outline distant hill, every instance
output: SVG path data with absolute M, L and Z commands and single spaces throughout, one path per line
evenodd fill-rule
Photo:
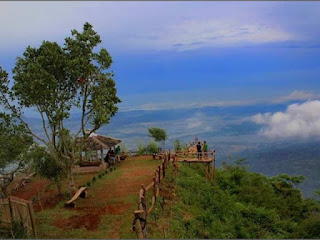
M 304 142 L 303 141 L 291 143 L 289 142 L 285 142 L 274 144 L 269 144 L 262 148 L 250 150 L 246 150 L 237 155 L 237 156 L 246 158 L 247 159 L 250 170 L 272 176 L 284 173 L 292 175 L 303 175 L 308 179 L 299 186 L 305 197 L 313 197 L 313 191 L 320 188 L 320 141 L 318 140 Z

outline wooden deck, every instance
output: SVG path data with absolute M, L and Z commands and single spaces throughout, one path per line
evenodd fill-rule
M 181 158 L 177 157 L 179 158 L 175 161 L 180 162 L 196 163 L 210 163 L 214 161 L 214 158 L 209 158 L 198 160 L 198 158 L 185 158 L 179 157 Z

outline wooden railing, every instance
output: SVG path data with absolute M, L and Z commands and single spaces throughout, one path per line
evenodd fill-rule
M 136 233 L 138 239 L 147 238 L 147 219 L 148 215 L 152 212 L 157 201 L 159 194 L 159 187 L 162 180 L 167 174 L 166 170 L 168 167 L 169 163 L 172 163 L 173 169 L 173 174 L 176 175 L 178 171 L 178 166 L 177 162 L 186 162 L 193 163 L 191 162 L 199 163 L 203 163 L 207 164 L 209 173 L 213 163 L 215 166 L 215 150 L 208 152 L 202 152 L 199 161 L 198 158 L 199 154 L 197 153 L 180 152 L 173 154 L 169 152 L 162 154 L 160 159 L 163 162 L 157 168 L 153 177 L 153 181 L 146 186 L 142 185 L 139 192 L 139 199 L 138 210 L 134 211 L 133 229 Z M 147 192 L 151 190 L 152 188 L 151 206 L 147 207 Z
M 142 185 L 139 192 L 139 199 L 138 210 L 134 211 L 133 229 L 136 233 L 138 239 L 142 239 L 147 237 L 147 217 L 153 210 L 158 198 L 159 194 L 159 187 L 162 180 L 166 175 L 168 166 L 169 165 L 171 156 L 170 153 L 164 153 L 161 164 L 157 168 L 154 175 L 152 182 L 146 186 Z M 147 207 L 147 192 L 152 189 L 151 206 Z M 176 173 L 178 168 L 177 164 L 175 162 L 173 158 L 172 164 L 174 168 L 174 173 Z

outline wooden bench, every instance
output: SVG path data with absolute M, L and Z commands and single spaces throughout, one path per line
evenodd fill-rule
M 87 198 L 87 187 L 81 187 L 70 200 L 65 203 L 65 206 L 71 207 L 75 207 L 76 206 L 75 199 L 76 201 L 79 197 L 82 198 Z

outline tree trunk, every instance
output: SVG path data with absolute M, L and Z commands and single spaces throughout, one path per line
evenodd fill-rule
M 67 177 L 68 179 L 70 192 L 72 195 L 75 194 L 76 190 L 74 180 L 72 171 L 72 167 L 70 167 L 69 169 L 68 167 Z

